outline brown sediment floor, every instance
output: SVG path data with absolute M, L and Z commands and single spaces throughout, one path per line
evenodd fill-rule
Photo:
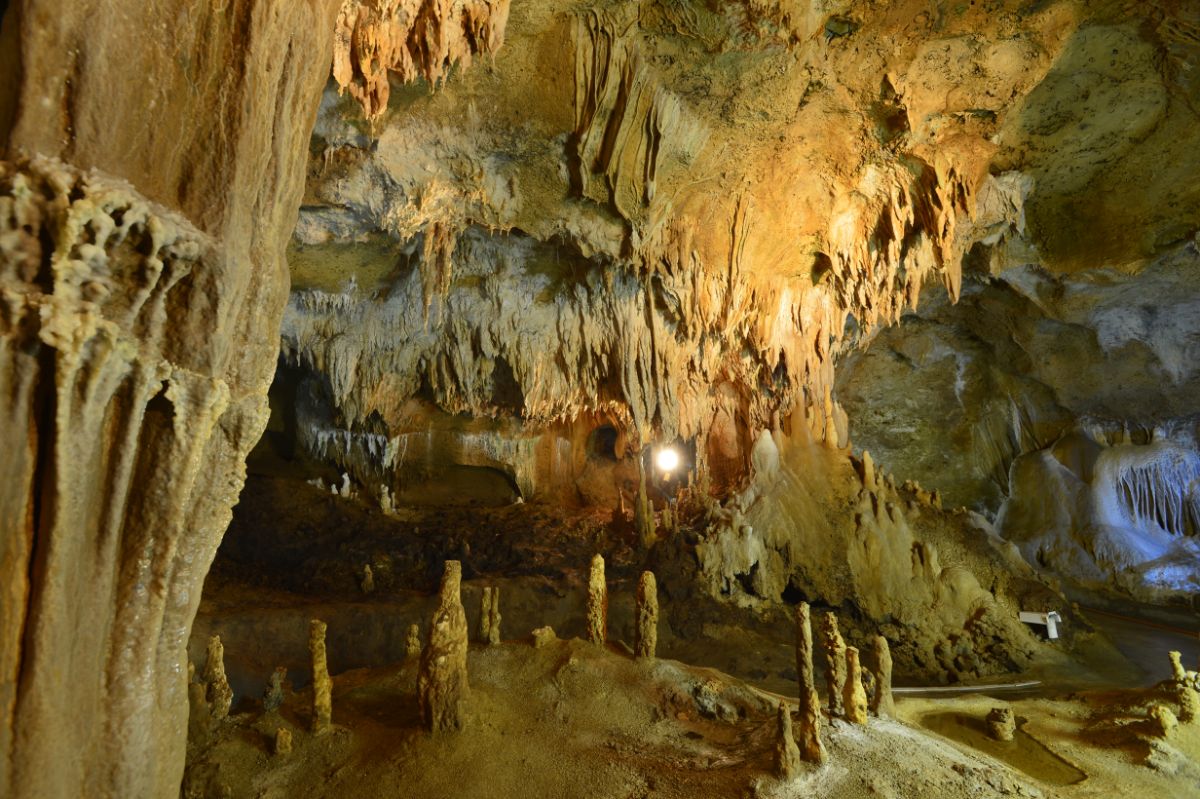
M 416 713 L 416 660 L 379 668 L 353 670 L 334 676 L 334 730 L 318 737 L 309 733 L 309 692 L 290 692 L 281 711 L 268 714 L 249 701 L 205 739 L 191 741 L 184 796 L 279 797 L 546 797 L 890 797 L 894 799 L 1011 796 L 1093 799 L 1124 796 L 1184 798 L 1200 795 L 1200 725 L 1180 728 L 1165 742 L 1145 738 L 1141 720 L 1150 701 L 1169 701 L 1168 694 L 1142 690 L 1010 702 L 1020 721 L 1020 736 L 1011 746 L 989 741 L 981 733 L 983 716 L 1003 700 L 982 696 L 941 699 L 900 699 L 897 720 L 872 719 L 864 728 L 836 721 L 823 728 L 829 759 L 823 766 L 806 766 L 797 778 L 785 783 L 771 777 L 775 697 L 732 677 L 668 660 L 635 660 L 619 646 L 599 647 L 574 638 L 536 648 L 523 639 L 492 647 L 472 645 L 469 660 L 471 690 L 465 730 L 435 737 L 421 730 Z M 293 732 L 294 752 L 272 756 L 271 742 L 280 727 Z

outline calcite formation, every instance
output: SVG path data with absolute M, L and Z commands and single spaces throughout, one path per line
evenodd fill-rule
M 819 764 L 825 760 L 825 751 L 820 736 L 822 716 L 816 685 L 813 658 L 813 640 L 809 605 L 804 601 L 797 605 L 795 613 L 796 639 L 796 657 L 799 693 L 798 711 L 799 721 L 799 747 L 803 760 Z
M 421 720 L 426 729 L 436 734 L 460 730 L 463 724 L 469 686 L 467 670 L 468 632 L 465 612 L 461 600 L 461 562 L 447 560 L 439 592 L 438 606 L 433 615 L 429 629 L 429 639 L 421 656 L 417 688 Z
M 1177 651 L 1170 651 L 1168 655 L 1172 673 L 1171 679 L 1176 683 L 1180 684 L 1187 681 L 1187 672 L 1183 665 L 1181 652 Z
M 502 44 L 511 0 L 344 0 L 337 17 L 332 72 L 337 84 L 361 104 L 364 115 L 370 120 L 379 117 L 387 109 L 391 72 L 401 83 L 421 78 L 432 85 L 443 79 L 455 64 L 469 65 L 473 56 L 494 53 Z
M 893 663 L 889 643 L 883 635 L 875 635 L 874 640 L 874 661 L 873 665 L 874 687 L 871 704 L 871 711 L 881 717 L 894 715 L 894 698 L 892 688 L 892 679 Z
M 293 737 L 291 731 L 286 728 L 281 727 L 276 730 L 273 742 L 273 753 L 277 756 L 284 756 L 292 753 L 293 743 Z
M 420 658 L 422 647 L 420 636 L 420 629 L 418 624 L 413 624 L 409 626 L 406 637 L 405 647 L 406 659 Z
M 778 706 L 775 754 L 775 771 L 777 776 L 782 779 L 790 779 L 798 773 L 801 767 L 801 760 L 800 753 L 793 735 L 791 714 L 787 703 L 781 701 Z
M 1149 730 L 1151 737 L 1162 739 L 1170 738 L 1178 728 L 1179 721 L 1175 714 L 1165 704 L 1155 703 L 1148 709 Z
M 478 636 L 481 643 L 492 645 L 500 644 L 501 639 L 500 631 L 501 617 L 499 606 L 499 587 L 485 587 L 482 592 Z
M 0 420 L 0 685 L 0 795 L 72 797 L 176 796 L 182 779 L 188 707 L 185 646 L 205 576 L 244 480 L 244 459 L 268 421 L 266 392 L 277 363 L 277 330 L 289 283 L 283 254 L 301 201 L 307 145 L 332 53 L 336 0 L 236 0 L 216 4 L 174 0 L 126 5 L 117 14 L 101 3 L 21 0 L 4 4 L 4 80 L 0 103 Z M 170 46 L 137 47 L 129 42 L 169 30 Z
M 866 693 L 863 684 L 863 676 L 858 649 L 854 647 L 847 647 L 845 651 L 846 660 L 845 673 L 845 683 L 843 687 L 843 705 L 846 720 L 854 724 L 866 724 L 868 717 L 868 705 Z
M 837 616 L 831 612 L 826 612 L 822 618 L 821 634 L 824 651 L 825 677 L 828 695 L 828 707 L 831 718 L 845 718 L 846 708 L 844 696 L 847 679 L 847 649 L 838 627 Z
M 338 103 L 329 102 L 314 144 L 313 183 L 298 237 L 297 260 L 307 264 L 282 331 L 288 359 L 327 379 L 332 423 L 355 436 L 381 435 L 393 444 L 382 457 L 353 452 L 348 459 L 361 476 L 405 470 L 392 455 L 401 437 L 425 432 L 408 403 L 419 395 L 442 412 L 514 420 L 503 446 L 543 437 L 562 438 L 571 421 L 592 413 L 617 426 L 637 450 L 657 439 L 697 440 L 698 466 L 728 480 L 743 477 L 747 444 L 775 415 L 801 406 L 823 423 L 822 438 L 835 442 L 836 411 L 825 414 L 836 356 L 912 306 L 925 283 L 940 282 L 956 297 L 961 283 L 960 257 L 978 240 L 1016 227 L 1028 181 L 988 170 L 998 112 L 1030 91 L 1049 67 L 1066 32 L 1014 14 L 1004 31 L 963 50 L 962 40 L 978 36 L 979 11 L 956 16 L 945 29 L 873 18 L 855 29 L 854 46 L 796 35 L 798 13 L 760 14 L 762 3 L 727 3 L 698 15 L 672 16 L 628 2 L 582 6 L 551 2 L 514 16 L 492 70 L 467 70 L 429 102 L 411 102 L 366 136 Z M 365 284 L 348 287 L 319 273 L 323 253 L 352 240 L 399 246 L 405 261 L 381 295 Z M 385 74 L 411 13 L 353 0 L 344 7 L 340 53 L 358 36 L 375 75 Z M 526 78 L 549 62 L 572 66 L 563 83 L 531 93 Z M 960 86 L 925 76 L 973 63 L 990 78 Z M 345 58 L 334 68 L 341 86 L 354 86 L 354 66 Z M 714 60 L 702 42 L 740 53 L 735 61 Z M 470 108 L 485 94 L 494 110 L 483 116 Z M 485 455 L 464 435 L 458 443 L 475 459 Z M 928 37 L 954 42 L 944 50 L 924 48 Z M 480 17 L 495 18 L 502 9 L 477 3 Z M 882 52 L 868 68 L 856 54 Z
M 312 671 L 312 695 L 310 729 L 315 734 L 322 734 L 329 731 L 332 718 L 332 679 L 328 671 L 325 639 L 327 626 L 323 621 L 312 619 L 310 625 L 308 645 Z
M 284 682 L 286 678 L 287 671 L 285 667 L 280 666 L 275 668 L 270 678 L 263 700 L 263 707 L 265 712 L 269 713 L 277 711 L 282 706 L 284 699 Z
M 659 616 L 659 606 L 657 592 L 657 582 L 653 572 L 644 571 L 639 580 L 636 601 L 635 636 L 635 656 L 642 658 L 654 658 L 656 653 Z
M 211 713 L 214 719 L 219 720 L 223 719 L 228 715 L 233 699 L 233 692 L 228 682 L 224 666 L 224 650 L 220 637 L 215 635 L 208 641 L 206 663 L 203 675 L 203 680 L 207 686 L 207 693 L 206 698 L 209 704 Z
M 587 639 L 594 644 L 604 645 L 607 639 L 608 590 L 605 574 L 605 561 L 601 555 L 595 554 L 592 559 L 589 571 L 587 591 L 587 612 L 586 623 Z
M 989 736 L 996 741 L 1007 742 L 1014 740 L 1016 729 L 1016 721 L 1012 709 L 1007 707 L 997 707 L 989 711 L 985 721 Z

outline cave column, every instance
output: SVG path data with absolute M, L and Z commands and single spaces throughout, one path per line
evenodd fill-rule
M 268 420 L 266 393 L 276 365 L 279 323 L 288 288 L 285 252 L 301 199 L 308 143 L 331 58 L 337 0 L 230 0 L 221 4 L 176 0 L 117 4 L 96 0 L 13 0 L 0 27 L 0 127 L 0 449 L 0 727 L 0 796 L 175 797 L 182 779 L 188 717 L 187 643 L 206 574 L 244 480 L 244 460 Z

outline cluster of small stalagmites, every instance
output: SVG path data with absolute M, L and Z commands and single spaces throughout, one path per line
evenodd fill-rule
M 421 720 L 426 729 L 437 734 L 462 729 L 469 686 L 467 673 L 468 629 L 465 612 L 461 600 L 461 562 L 447 560 L 440 588 L 438 606 L 434 613 L 429 630 L 429 639 L 421 655 L 418 679 L 418 697 Z
M 499 587 L 485 587 L 482 592 L 478 636 L 480 642 L 489 645 L 498 645 L 501 641 L 501 616 L 499 606 Z
M 876 463 L 868 450 L 863 450 L 859 465 L 863 491 L 875 497 L 880 504 L 889 499 L 897 499 L 902 491 L 910 496 L 905 505 L 911 510 L 922 506 L 942 510 L 942 503 L 940 495 L 936 489 L 931 491 L 924 489 L 916 481 L 908 480 L 898 487 L 893 475 L 883 472 Z
M 892 661 L 887 640 L 880 635 L 874 638 L 874 668 L 869 672 L 864 672 L 857 647 L 846 647 L 834 613 L 826 613 L 821 620 L 821 634 L 825 657 L 826 686 L 829 693 L 828 710 L 830 717 L 861 725 L 867 723 L 869 711 L 881 716 L 891 715 L 895 709 L 891 686 Z M 796 635 L 796 659 L 799 693 L 795 747 L 798 759 L 818 764 L 824 761 L 826 754 L 820 735 L 822 720 L 820 702 L 815 682 L 814 649 L 810 606 L 802 601 L 795 611 Z M 788 737 L 793 735 L 791 716 L 784 723 L 782 706 L 779 730 L 780 740 L 777 745 L 777 770 L 780 777 L 789 778 L 795 770 L 790 765 L 789 742 L 783 739 L 785 725 Z M 866 683 L 872 684 L 873 691 L 867 692 Z

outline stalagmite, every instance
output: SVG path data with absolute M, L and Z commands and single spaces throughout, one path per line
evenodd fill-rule
M 232 703 L 233 693 L 226 676 L 223 660 L 223 646 L 219 636 L 215 635 L 209 639 L 207 647 L 207 657 L 203 679 L 207 686 L 207 700 L 210 704 L 212 717 L 217 720 L 226 719 Z
M 269 679 L 269 683 L 263 701 L 264 710 L 267 712 L 274 712 L 282 705 L 284 698 L 284 689 L 283 684 L 287 671 L 285 667 L 280 666 L 276 668 Z
M 427 730 L 437 733 L 461 729 L 464 721 L 465 702 L 469 688 L 467 670 L 468 634 L 466 617 L 461 600 L 461 562 L 447 560 L 439 594 L 439 604 L 431 620 L 428 643 L 422 653 L 418 681 L 418 697 L 422 722 Z
M 422 651 L 422 646 L 420 638 L 419 624 L 411 624 L 408 629 L 405 646 L 406 658 L 411 659 L 419 657 Z
M 815 684 L 815 672 L 813 662 L 813 643 L 809 604 L 802 602 L 796 607 L 796 656 L 799 687 L 799 749 L 804 760 L 816 763 L 823 762 L 825 755 L 824 748 L 820 738 L 821 715 L 818 696 Z
M 887 639 L 881 635 L 876 635 L 874 641 L 875 647 L 874 680 L 875 689 L 872 698 L 871 710 L 878 716 L 892 716 L 894 712 L 894 701 L 892 689 L 892 678 L 893 664 Z
M 821 632 L 825 651 L 825 675 L 828 692 L 828 705 L 831 718 L 844 718 L 843 692 L 846 679 L 846 647 L 838 628 L 837 618 L 832 612 L 828 612 L 823 616 Z
M 1170 651 L 1169 656 L 1172 673 L 1172 680 L 1180 683 L 1186 680 L 1186 671 L 1182 663 L 1181 654 L 1179 651 Z
M 543 626 L 532 631 L 533 644 L 535 648 L 543 648 L 558 640 L 555 632 L 551 626 Z
M 1011 708 L 1005 707 L 992 708 L 987 717 L 986 721 L 989 737 L 995 740 L 1005 742 L 1014 740 L 1016 728 L 1015 717 Z
M 652 572 L 644 570 L 639 581 L 637 597 L 635 653 L 639 658 L 654 658 L 656 650 L 659 609 L 658 603 L 656 579 Z
M 595 554 L 591 562 L 588 587 L 587 622 L 587 636 L 589 641 L 595 644 L 603 645 L 607 639 L 607 621 L 608 601 L 604 559 L 601 555 Z
M 778 721 L 775 759 L 776 775 L 782 779 L 790 779 L 799 771 L 801 764 L 800 752 L 793 737 L 791 716 L 786 702 L 780 701 L 778 708 Z
M 639 540 L 646 549 L 653 546 L 657 538 L 653 506 L 647 494 L 646 478 L 644 466 L 639 458 L 639 483 L 637 496 L 635 502 L 634 516 L 635 526 Z
M 847 647 L 846 652 L 846 678 L 843 695 L 845 715 L 846 719 L 852 723 L 864 725 L 867 721 L 867 699 L 863 686 L 859 652 L 856 647 Z
M 478 634 L 480 642 L 491 645 L 499 644 L 501 640 L 500 631 L 501 616 L 499 608 L 499 587 L 485 587 L 482 592 L 480 616 Z
M 1185 723 L 1194 723 L 1200 716 L 1200 695 L 1188 680 L 1177 683 L 1176 692 L 1176 698 L 1180 705 L 1179 721 Z
M 1171 736 L 1178 726 L 1178 720 L 1174 713 L 1163 704 L 1155 704 L 1149 709 L 1150 733 L 1153 737 L 1165 739 Z
M 293 739 L 290 730 L 281 727 L 276 730 L 273 749 L 275 754 L 279 756 L 285 755 L 291 753 L 293 746 Z
M 326 732 L 331 724 L 331 704 L 332 682 L 327 668 L 326 647 L 326 624 L 320 620 L 312 619 L 310 623 L 309 648 L 311 659 L 313 676 L 312 689 L 312 715 L 311 728 L 314 735 Z
M 206 738 L 212 723 L 211 711 L 207 698 L 207 687 L 205 683 L 196 679 L 194 663 L 189 662 L 188 669 L 188 698 L 189 702 L 188 733 L 189 740 L 200 741 Z
M 862 456 L 863 482 L 864 488 L 868 490 L 875 490 L 877 487 L 876 475 L 872 457 L 868 451 L 864 450 Z

